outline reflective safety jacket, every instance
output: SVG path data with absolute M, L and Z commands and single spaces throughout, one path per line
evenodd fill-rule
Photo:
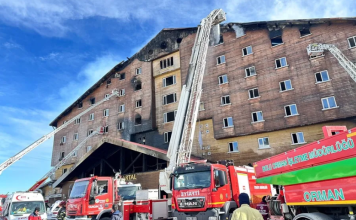
M 264 220 L 261 214 L 258 210 L 255 209 L 250 207 L 249 205 L 245 204 L 243 204 L 240 208 L 236 209 L 233 213 L 231 220 Z

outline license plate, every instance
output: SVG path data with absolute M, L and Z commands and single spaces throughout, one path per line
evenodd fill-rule
M 197 217 L 186 217 L 186 220 L 197 220 Z

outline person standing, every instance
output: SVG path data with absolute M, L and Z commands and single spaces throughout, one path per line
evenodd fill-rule
M 38 207 L 36 207 L 34 211 L 29 215 L 28 220 L 41 220 L 41 216 L 39 214 L 40 208 Z
M 237 209 L 233 212 L 231 220 L 264 220 L 260 212 L 259 211 L 255 209 L 250 207 L 250 202 L 248 194 L 244 193 L 241 193 L 239 196 L 239 200 L 240 208 Z
M 122 214 L 119 210 L 119 208 L 118 204 L 113 204 L 112 209 L 112 215 L 111 220 L 123 220 L 123 218 Z
M 60 208 L 57 215 L 57 219 L 60 220 L 65 220 L 66 214 L 66 203 L 67 202 L 63 201 L 61 202 L 60 202 L 59 206 Z
M 260 202 L 257 206 L 257 210 L 259 210 L 259 211 L 262 215 L 264 220 L 268 220 L 269 213 L 269 209 L 268 207 L 266 198 L 267 198 L 265 195 L 262 199 L 261 204 Z

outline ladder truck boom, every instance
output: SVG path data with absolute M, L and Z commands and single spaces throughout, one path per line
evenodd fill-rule
M 62 125 L 49 133 L 45 135 L 18 153 L 14 156 L 8 159 L 0 165 L 0 175 L 6 169 L 14 163 L 21 159 L 24 156 L 33 150 L 41 144 L 52 137 L 58 132 L 65 128 L 74 121 L 87 113 L 97 106 L 110 99 L 111 97 L 120 95 L 119 94 L 118 90 L 113 90 L 111 94 L 107 97 L 100 101 L 94 104 L 87 109 L 85 110 Z
M 164 172 L 160 172 L 160 185 L 161 189 L 169 193 L 170 193 L 169 186 L 169 176 L 177 165 L 191 161 L 190 159 L 196 123 L 198 115 L 200 101 L 202 90 L 203 77 L 206 64 L 206 59 L 209 43 L 210 32 L 213 31 L 217 32 L 215 41 L 219 40 L 220 23 L 226 20 L 225 12 L 221 9 L 213 10 L 206 18 L 204 18 L 201 22 L 198 28 L 190 60 L 188 74 L 186 84 L 183 85 L 178 108 L 172 132 L 172 135 L 167 153 L 167 157 L 170 158 L 169 165 Z
M 68 154 L 57 164 L 48 172 L 33 186 L 27 191 L 32 191 L 37 189 L 41 187 L 44 183 L 46 179 L 52 175 L 57 170 L 64 165 L 67 161 L 69 159 L 73 156 L 75 152 L 79 150 L 86 142 L 88 140 L 92 137 L 97 134 L 103 134 L 103 127 L 99 127 L 89 135 L 82 141 Z
M 323 54 L 325 50 L 326 50 L 330 51 L 340 64 L 347 72 L 354 81 L 356 82 L 356 65 L 347 58 L 336 46 L 332 44 L 327 44 L 316 43 L 308 45 L 307 49 L 308 55 L 315 56 L 317 56 Z

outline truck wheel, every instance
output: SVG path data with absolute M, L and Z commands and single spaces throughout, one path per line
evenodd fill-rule
M 293 220 L 333 220 L 332 218 L 322 213 L 303 213 L 301 214 L 300 214 L 294 217 Z

